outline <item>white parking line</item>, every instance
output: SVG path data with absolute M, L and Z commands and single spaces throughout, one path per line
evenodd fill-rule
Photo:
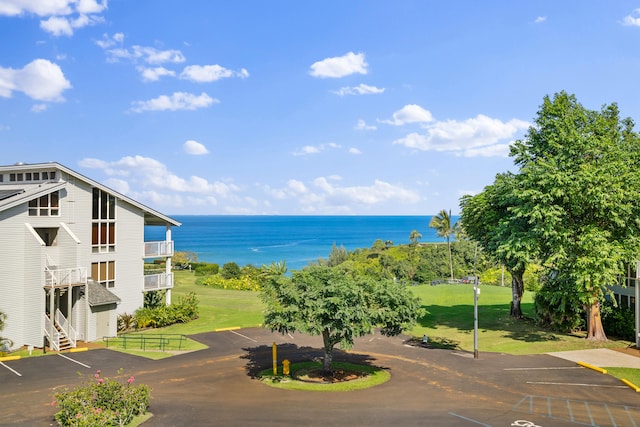
M 0 362 L 0 365 L 4 366 L 6 368 L 11 371 L 18 376 L 22 376 L 22 374 L 16 371 L 8 366 L 2 362 Z
M 577 386 L 592 387 L 615 388 L 627 388 L 627 386 L 621 385 L 620 386 L 616 385 L 602 385 L 598 384 L 576 383 L 572 383 L 550 382 L 542 382 L 529 381 L 525 382 L 528 384 L 547 385 L 562 385 Z
M 58 354 L 58 356 L 62 357 L 68 360 L 78 364 L 82 366 L 90 369 L 92 367 L 90 366 L 85 364 L 68 357 L 62 354 Z
M 472 419 L 452 412 L 449 412 L 449 415 L 474 423 L 485 427 L 492 427 L 492 426 L 481 422 L 477 420 Z
M 237 335 L 247 339 L 254 342 L 257 342 L 257 340 L 253 339 L 242 334 L 236 332 L 232 330 L 230 331 L 228 332 L 230 332 Z
M 576 367 L 547 367 L 527 368 L 504 368 L 505 371 L 519 371 L 538 370 L 557 370 L 578 369 L 583 369 L 579 366 L 574 366 Z

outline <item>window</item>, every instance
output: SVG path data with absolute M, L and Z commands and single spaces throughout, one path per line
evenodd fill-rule
M 111 252 L 115 251 L 115 196 L 94 187 L 92 202 L 92 250 L 96 253 Z
M 59 201 L 59 193 L 60 192 L 56 191 L 51 193 L 29 201 L 28 208 L 29 216 L 60 216 Z
M 35 230 L 40 237 L 45 243 L 46 246 L 57 246 L 57 240 L 58 228 L 36 228 Z
M 107 288 L 115 288 L 115 261 L 106 261 L 104 262 L 97 262 L 91 264 L 91 276 L 93 280 Z

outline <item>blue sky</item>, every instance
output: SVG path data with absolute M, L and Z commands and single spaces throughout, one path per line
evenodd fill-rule
M 640 1 L 478 1 L 378 0 L 271 1 L 65 0 L 0 0 L 0 165 L 56 161 L 167 214 L 288 214 L 429 215 L 448 208 L 457 214 L 459 198 L 492 183 L 496 173 L 513 170 L 508 144 L 524 136 L 544 97 L 565 89 L 588 108 L 598 109 L 605 103 L 617 102 L 624 117 L 640 118 L 639 76 L 640 67 Z

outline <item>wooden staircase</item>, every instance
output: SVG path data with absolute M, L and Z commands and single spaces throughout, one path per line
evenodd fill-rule
M 59 351 L 64 351 L 73 348 L 72 344 L 68 337 L 64 332 L 63 330 L 57 322 L 54 323 L 54 328 L 56 329 L 59 334 Z

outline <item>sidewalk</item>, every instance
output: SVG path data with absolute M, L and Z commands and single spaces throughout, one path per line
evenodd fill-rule
M 602 368 L 613 367 L 620 367 L 640 369 L 640 357 L 636 356 L 631 353 L 601 348 L 603 349 L 578 350 L 572 351 L 552 352 L 547 354 L 560 358 L 576 362 L 582 362 Z

